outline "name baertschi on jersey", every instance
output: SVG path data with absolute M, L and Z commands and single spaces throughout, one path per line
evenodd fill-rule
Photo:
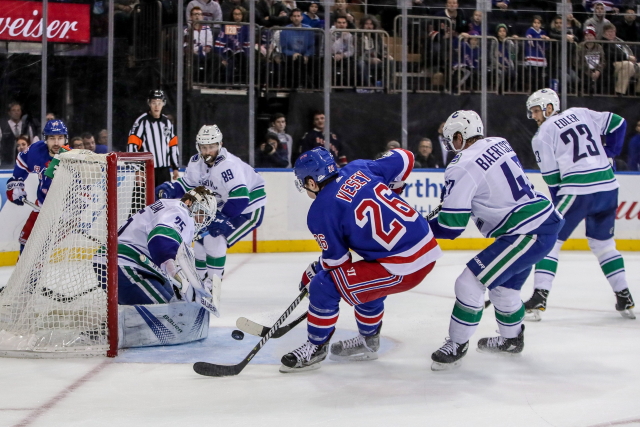
M 352 202 L 353 198 L 361 188 L 371 181 L 371 179 L 361 171 L 359 170 L 349 177 L 342 185 L 336 195 L 337 198 L 344 200 L 350 203 Z
M 573 123 L 578 122 L 580 121 L 578 117 L 574 114 L 570 114 L 553 122 L 559 130 Z
M 513 151 L 510 145 L 504 140 L 502 140 L 488 147 L 482 155 L 475 159 L 475 163 L 481 167 L 485 171 L 503 155 Z

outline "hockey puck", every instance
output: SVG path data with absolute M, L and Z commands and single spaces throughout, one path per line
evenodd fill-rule
M 236 340 L 243 340 L 244 336 L 244 334 L 242 331 L 238 330 L 233 330 L 231 336 Z

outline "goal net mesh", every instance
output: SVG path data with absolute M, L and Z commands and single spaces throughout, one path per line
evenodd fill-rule
M 116 220 L 119 227 L 135 212 L 145 206 L 145 162 L 117 160 L 117 170 L 108 172 L 117 174 L 117 188 L 109 188 L 108 181 L 107 155 L 80 150 L 73 150 L 59 155 L 60 162 L 43 206 L 20 259 L 6 286 L 0 294 L 0 356 L 53 357 L 105 355 L 109 347 L 108 336 L 110 328 L 118 327 L 107 322 L 107 251 L 117 251 L 117 242 L 108 242 L 107 223 Z M 107 214 L 107 202 L 117 199 L 117 218 L 109 218 Z M 108 197 L 109 192 L 117 191 L 117 197 Z

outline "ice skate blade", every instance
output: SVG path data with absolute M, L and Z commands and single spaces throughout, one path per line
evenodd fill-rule
M 537 322 L 541 321 L 541 317 L 540 310 L 535 309 L 531 310 L 526 310 L 524 320 L 526 321 Z
M 431 366 L 431 370 L 436 372 L 443 371 L 453 370 L 459 368 L 461 364 L 461 360 L 460 360 L 450 363 L 442 363 L 433 361 Z
M 315 364 L 299 368 L 291 368 L 284 365 L 280 365 L 279 372 L 284 373 L 297 373 L 311 371 L 319 369 L 322 365 L 319 363 L 315 363 Z
M 375 360 L 379 358 L 377 352 L 366 352 L 364 353 L 360 353 L 348 356 L 340 356 L 332 353 L 328 356 L 330 360 L 344 362 L 342 361 L 354 362 Z
M 487 354 L 492 354 L 500 356 L 513 357 L 517 357 L 521 356 L 522 352 L 515 353 L 497 350 L 492 350 L 486 349 L 476 348 L 476 351 L 480 353 Z
M 619 310 L 620 315 L 624 318 L 633 320 L 637 318 L 636 317 L 632 309 L 628 309 L 620 311 Z

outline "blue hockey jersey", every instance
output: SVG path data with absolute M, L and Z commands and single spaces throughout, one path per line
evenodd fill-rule
M 311 205 L 307 220 L 308 227 L 322 250 L 322 266 L 326 269 L 336 268 L 351 260 L 349 248 L 368 261 L 378 261 L 389 273 L 397 275 L 407 275 L 419 270 L 438 259 L 442 253 L 425 219 L 388 187 L 391 183 L 405 180 L 413 168 L 414 157 L 411 152 L 395 148 L 376 161 L 358 160 L 350 163 L 340 170 L 338 178 L 325 186 Z
M 11 179 L 26 180 L 29 173 L 37 173 L 39 180 L 37 195 L 38 204 L 41 205 L 43 203 L 51 183 L 51 179 L 44 174 L 44 173 L 53 157 L 49 154 L 49 150 L 45 141 L 37 141 L 29 146 L 27 150 L 18 154 L 14 168 L 13 175 Z

